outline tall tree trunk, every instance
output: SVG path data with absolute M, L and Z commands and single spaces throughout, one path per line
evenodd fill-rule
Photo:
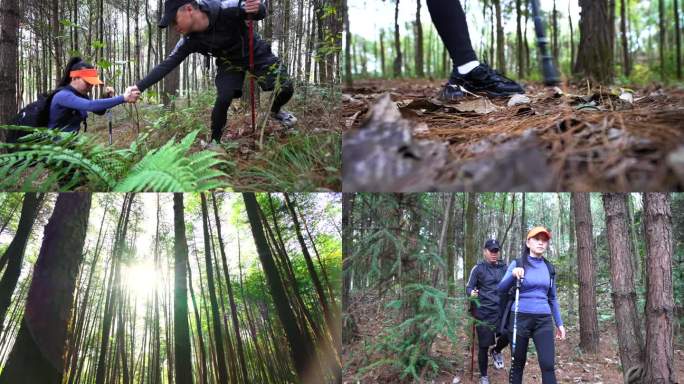
M 572 71 L 575 65 L 576 59 L 575 54 L 574 31 L 574 27 L 572 19 L 571 4 L 572 3 L 568 2 L 568 22 L 570 34 L 570 71 Z
M 185 228 L 185 223 L 183 197 L 183 193 L 174 193 L 174 313 L 174 328 L 175 376 L 176 384 L 191 384 L 193 381 L 192 375 L 191 352 L 190 336 L 188 318 L 187 293 L 187 280 L 188 252 Z
M 219 380 L 221 384 L 228 384 L 228 374 L 225 353 L 223 347 L 223 340 L 221 326 L 221 315 L 219 312 L 214 279 L 212 258 L 211 257 L 211 240 L 209 236 L 208 223 L 208 214 L 206 200 L 204 193 L 200 193 L 203 223 L 203 228 L 205 251 L 205 263 L 209 294 L 212 311 L 212 322 L 214 334 Z
M 18 67 L 18 38 L 20 15 L 19 0 L 0 0 L 0 52 L 3 52 L 0 56 L 0 124 L 6 124 L 17 112 L 17 101 L 16 97 L 17 85 L 17 80 L 16 75 Z M 0 129 L 0 142 L 5 142 L 5 131 Z
M 349 14 L 349 10 L 347 0 L 344 0 L 344 12 L 345 34 L 345 85 L 350 88 L 353 84 L 352 78 L 351 59 L 351 42 L 352 36 L 350 28 Z
M 285 201 L 293 222 L 296 235 L 302 251 L 306 264 L 307 268 L 315 289 L 325 317 L 328 329 L 334 341 L 337 348 L 338 354 L 341 354 L 340 347 L 340 336 L 338 327 L 335 320 L 326 295 L 315 268 L 300 228 L 299 221 L 296 214 L 294 200 L 291 200 L 288 194 L 284 192 Z
M 475 265 L 479 256 L 477 243 L 476 245 L 477 228 L 478 194 L 470 192 L 472 193 L 468 193 L 467 202 L 467 206 L 465 216 L 465 231 L 466 235 L 464 247 L 464 257 L 465 261 L 464 266 L 464 272 L 465 276 L 468 276 Z M 463 278 L 464 284 L 467 284 L 467 278 Z
M 559 36 L 558 15 L 556 0 L 553 0 L 552 20 L 551 24 L 552 30 L 552 54 L 554 62 L 558 67 L 559 59 L 559 45 L 558 40 Z
M 43 195 L 38 196 L 36 193 L 27 193 L 24 196 L 20 218 L 15 235 L 4 253 L 0 262 L 0 270 L 7 263 L 7 267 L 0 281 L 0 333 L 2 332 L 7 309 L 8 309 L 11 303 L 12 296 L 19 278 L 24 257 L 25 250 L 38 212 Z
M 670 203 L 668 193 L 645 193 L 643 197 L 647 256 L 646 260 L 647 282 L 646 313 L 646 341 L 644 383 L 676 383 L 673 360 L 673 312 L 674 306 L 672 272 L 672 258 L 673 246 Z
M 611 83 L 614 75 L 613 62 L 613 47 L 611 43 L 611 32 L 613 23 L 608 0 L 579 0 L 579 4 L 582 9 L 580 21 L 580 40 L 577 61 L 575 64 L 574 71 L 576 75 L 586 77 L 603 84 Z
M 658 46 L 659 50 L 659 64 L 661 80 L 665 81 L 666 77 L 665 54 L 666 37 L 665 4 L 665 0 L 658 0 L 659 18 L 659 42 Z
M 633 367 L 641 365 L 643 357 L 643 341 L 640 324 L 636 307 L 636 295 L 634 285 L 634 274 L 632 264 L 632 259 L 625 194 L 611 193 L 603 193 L 603 201 L 606 218 L 606 228 L 610 260 L 613 307 L 615 311 L 615 319 L 617 324 L 618 342 L 623 374 L 627 380 L 627 372 Z
M 446 254 L 446 276 L 445 280 L 447 285 L 447 291 L 448 297 L 453 297 L 455 289 L 454 279 L 455 259 L 454 235 L 455 219 L 455 205 L 456 194 L 451 192 L 447 206 L 447 210 L 445 214 L 447 217 L 448 224 L 446 228 L 444 251 Z
M 598 352 L 599 338 L 596 305 L 595 278 L 594 271 L 596 267 L 593 258 L 593 244 L 592 225 L 589 196 L 589 193 L 573 193 L 572 196 L 575 218 L 576 234 L 578 246 L 577 258 L 578 262 L 579 285 L 580 347 L 584 352 L 593 353 Z
M 506 74 L 505 49 L 505 41 L 504 30 L 502 20 L 501 4 L 501 0 L 493 0 L 494 5 L 495 9 L 496 23 L 496 46 L 497 44 L 496 52 L 498 69 L 502 74 Z
M 385 77 L 385 70 L 386 66 L 385 59 L 384 36 L 384 29 L 381 29 L 380 34 L 380 64 L 381 68 L 380 75 L 381 77 Z
M 315 348 L 311 342 L 301 331 L 298 326 L 296 317 L 288 303 L 283 284 L 265 236 L 259 216 L 257 199 L 253 193 L 243 193 L 243 197 L 257 251 L 262 264 L 276 309 L 290 346 L 291 356 L 294 362 L 295 369 L 300 380 L 305 383 L 319 383 L 324 381 L 316 356 Z
M 58 196 L 53 213 L 45 228 L 43 240 L 33 274 L 26 302 L 26 309 L 16 341 L 0 376 L 0 383 L 26 383 L 59 384 L 62 380 L 64 363 L 63 359 L 68 326 L 70 319 L 74 290 L 78 271 L 83 258 L 83 251 L 91 202 L 91 193 L 63 193 Z
M 113 316 L 120 290 L 120 261 L 128 225 L 129 216 L 134 194 L 125 194 L 117 225 L 112 253 L 112 270 L 108 284 L 108 288 L 106 292 L 105 309 L 102 322 L 102 331 L 100 337 L 100 343 L 95 384 L 105 384 L 107 365 L 107 360 L 109 353 L 110 334 L 113 318 Z
M 423 57 L 424 53 L 423 42 L 423 31 L 420 17 L 421 7 L 421 0 L 417 0 L 416 3 L 417 4 L 416 11 L 415 28 L 416 32 L 415 41 L 415 71 L 417 77 L 424 77 L 424 66 Z
M 621 23 L 620 21 L 621 31 L 622 50 L 623 56 L 623 72 L 625 77 L 629 77 L 631 73 L 631 67 L 629 51 L 629 43 L 627 35 L 627 26 L 628 8 L 629 2 L 625 0 L 621 0 Z
M 62 54 L 63 40 L 61 35 L 60 10 L 60 0 L 51 0 L 51 20 L 52 28 L 51 39 L 52 37 L 54 51 L 53 51 L 56 73 L 56 79 L 62 75 Z
M 343 279 L 342 302 L 342 342 L 346 344 L 354 340 L 358 335 L 358 328 L 353 313 L 349 308 L 352 280 L 352 264 L 351 257 L 353 256 L 352 241 L 352 228 L 354 221 L 352 216 L 353 212 L 354 195 L 349 193 L 342 194 L 342 226 L 343 230 L 342 247 L 342 267 Z
M 167 75 L 164 77 L 163 84 L 163 98 L 162 96 L 163 103 L 166 107 L 170 107 L 172 97 L 176 95 L 179 89 L 180 75 L 180 65 Z M 166 28 L 166 44 L 165 48 L 168 55 L 173 50 L 179 39 L 180 35 L 176 32 L 175 28 Z
M 230 275 L 227 266 L 227 261 L 225 253 L 218 210 L 214 193 L 212 192 L 211 196 L 219 244 L 219 247 L 223 263 L 222 263 L 226 280 L 230 303 L 232 324 L 236 334 L 237 347 L 242 376 L 245 382 L 250 382 L 247 372 L 247 367 L 243 349 L 243 344 L 237 314 L 237 308 L 233 293 L 232 285 L 230 279 Z
M 524 58 L 523 41 L 521 19 L 522 21 L 522 11 L 521 6 L 522 0 L 516 0 L 516 39 L 518 70 L 518 78 L 523 79 L 525 74 L 524 65 Z
M 399 10 L 399 6 L 400 0 L 395 0 L 394 37 L 395 52 L 395 56 L 393 70 L 394 77 L 402 77 L 402 65 L 403 67 L 402 59 L 401 44 L 399 28 L 398 20 Z
M 526 217 L 526 193 L 523 192 L 522 195 L 521 213 L 520 230 L 520 234 L 521 244 L 524 244 L 526 240 L 527 229 L 528 229 Z
M 676 65 L 677 77 L 680 81 L 682 78 L 681 45 L 681 36 L 680 17 L 678 0 L 673 0 L 674 15 L 675 23 L 675 31 L 674 29 L 675 37 L 675 51 L 676 59 L 675 58 Z

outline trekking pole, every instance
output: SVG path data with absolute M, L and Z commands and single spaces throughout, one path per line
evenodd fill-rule
M 136 134 L 139 135 L 140 135 L 140 119 L 137 103 L 133 105 L 136 115 Z
M 113 137 L 113 130 L 112 125 L 113 125 L 112 121 L 113 117 L 112 116 L 112 112 L 110 108 L 106 113 L 108 121 L 109 140 L 109 144 L 110 146 L 112 145 Z
M 475 323 L 474 321 L 472 326 L 471 341 L 471 357 L 470 372 L 470 376 L 471 382 L 473 378 L 474 366 L 474 356 L 475 350 L 474 346 L 475 342 Z
M 545 86 L 553 86 L 560 83 L 560 78 L 554 64 L 551 56 L 548 52 L 548 40 L 546 36 L 545 24 L 540 13 L 540 9 L 539 0 L 530 0 L 532 8 L 539 54 L 541 58 L 541 64 L 544 81 Z
M 516 279 L 516 289 L 514 305 L 514 313 L 513 330 L 513 334 L 511 344 L 511 350 L 512 348 L 511 354 L 513 363 L 511 367 L 512 371 L 515 359 L 515 353 L 517 333 L 517 318 L 519 306 L 519 292 L 521 281 L 523 279 Z
M 252 132 L 255 133 L 256 119 L 255 99 L 254 70 L 254 29 L 253 20 L 251 14 L 248 17 L 248 29 L 249 49 L 250 87 L 251 118 L 251 122 Z

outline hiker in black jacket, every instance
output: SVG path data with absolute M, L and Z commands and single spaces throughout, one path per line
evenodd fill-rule
M 484 259 L 476 264 L 471 270 L 466 290 L 467 296 L 479 298 L 479 305 L 474 314 L 475 318 L 481 322 L 477 327 L 478 343 L 479 347 L 478 356 L 478 363 L 481 375 L 479 384 L 489 384 L 487 373 L 488 363 L 488 356 L 491 352 L 495 369 L 502 369 L 504 365 L 502 351 L 509 343 L 508 336 L 496 334 L 495 330 L 498 329 L 499 309 L 499 296 L 497 288 L 506 271 L 506 265 L 499 261 L 500 246 L 497 240 L 491 239 L 485 242 L 483 253 Z M 496 346 L 489 353 L 489 348 L 492 344 Z
M 216 58 L 217 72 L 215 82 L 217 89 L 217 96 L 211 117 L 212 149 L 219 149 L 223 129 L 226 124 L 228 109 L 233 98 L 241 98 L 244 76 L 249 67 L 249 43 L 245 19 L 260 20 L 266 17 L 266 7 L 258 0 L 246 0 L 242 3 L 237 0 L 165 0 L 163 16 L 159 24 L 160 29 L 170 25 L 183 35 L 173 50 L 165 60 L 150 71 L 148 75 L 136 84 L 139 90 L 143 91 L 159 81 L 179 65 L 192 53 L 202 53 Z M 291 127 L 297 122 L 293 114 L 280 110 L 290 99 L 294 92 L 294 87 L 283 64 L 271 51 L 271 46 L 255 34 L 254 39 L 254 75 L 262 90 L 275 92 L 274 102 L 271 108 L 271 117 L 287 127 Z

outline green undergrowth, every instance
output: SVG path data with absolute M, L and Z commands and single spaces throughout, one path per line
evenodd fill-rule
M 309 86 L 300 88 L 286 108 L 294 113 L 299 119 L 296 131 L 286 135 L 265 135 L 262 149 L 255 143 L 247 143 L 256 149 L 248 156 L 241 156 L 242 147 L 236 142 L 227 141 L 223 144 L 227 157 L 203 149 L 210 136 L 210 118 L 216 91 L 203 91 L 173 101 L 171 109 L 157 104 L 138 103 L 137 109 L 128 105 L 114 109 L 113 145 L 109 146 L 107 118 L 95 116 L 90 122 L 88 132 L 75 135 L 40 129 L 17 144 L 0 144 L 0 148 L 13 152 L 0 154 L 0 188 L 7 190 L 29 191 L 74 190 L 105 191 L 195 191 L 208 189 L 274 191 L 309 191 L 341 189 L 341 130 L 338 126 L 339 91 Z M 235 100 L 229 114 L 229 120 L 246 113 Z M 2 127 L 6 129 L 27 129 L 18 127 Z
M 337 190 L 341 188 L 339 172 L 341 168 L 341 132 L 327 132 L 314 134 L 297 133 L 289 136 L 287 142 L 283 143 L 275 139 L 268 140 L 264 145 L 264 149 L 257 154 L 254 159 L 231 169 L 228 173 L 235 189 L 242 190 L 281 191 L 302 191 Z
M 118 148 L 101 144 L 90 135 L 56 132 L 51 129 L 27 129 L 32 132 L 15 144 L 0 143 L 0 147 L 9 152 L 0 154 L 0 189 L 10 191 L 64 191 L 77 190 L 100 191 L 193 191 L 227 187 L 224 173 L 217 168 L 226 162 L 210 151 L 188 153 L 199 131 L 191 132 L 178 141 L 174 137 L 158 148 L 150 148 L 147 144 L 148 134 L 142 134 L 126 148 Z M 4 126 L 7 130 L 27 130 L 26 127 Z

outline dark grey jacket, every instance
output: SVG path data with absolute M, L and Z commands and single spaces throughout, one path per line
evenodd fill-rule
M 499 295 L 497 289 L 499 283 L 505 274 L 507 268 L 505 264 L 498 262 L 494 265 L 482 260 L 472 268 L 466 289 L 467 296 L 470 296 L 472 290 L 477 289 L 480 291 L 478 296 L 480 304 L 476 312 L 476 317 L 481 320 L 486 320 L 493 323 L 497 320 L 499 309 Z
M 227 62 L 244 65 L 248 55 L 248 35 L 246 22 L 247 15 L 239 4 L 237 0 L 200 0 L 199 4 L 200 10 L 206 13 L 209 18 L 209 25 L 206 31 L 192 33 L 182 36 L 173 50 L 164 61 L 159 64 L 143 79 L 136 84 L 141 91 L 143 91 L 156 83 L 181 64 L 183 60 L 193 53 L 200 53 L 218 58 L 216 64 L 220 66 Z M 271 49 L 256 33 L 254 39 L 255 56 L 260 52 Z M 255 20 L 265 19 L 266 9 L 262 2 L 258 13 L 251 18 Z

